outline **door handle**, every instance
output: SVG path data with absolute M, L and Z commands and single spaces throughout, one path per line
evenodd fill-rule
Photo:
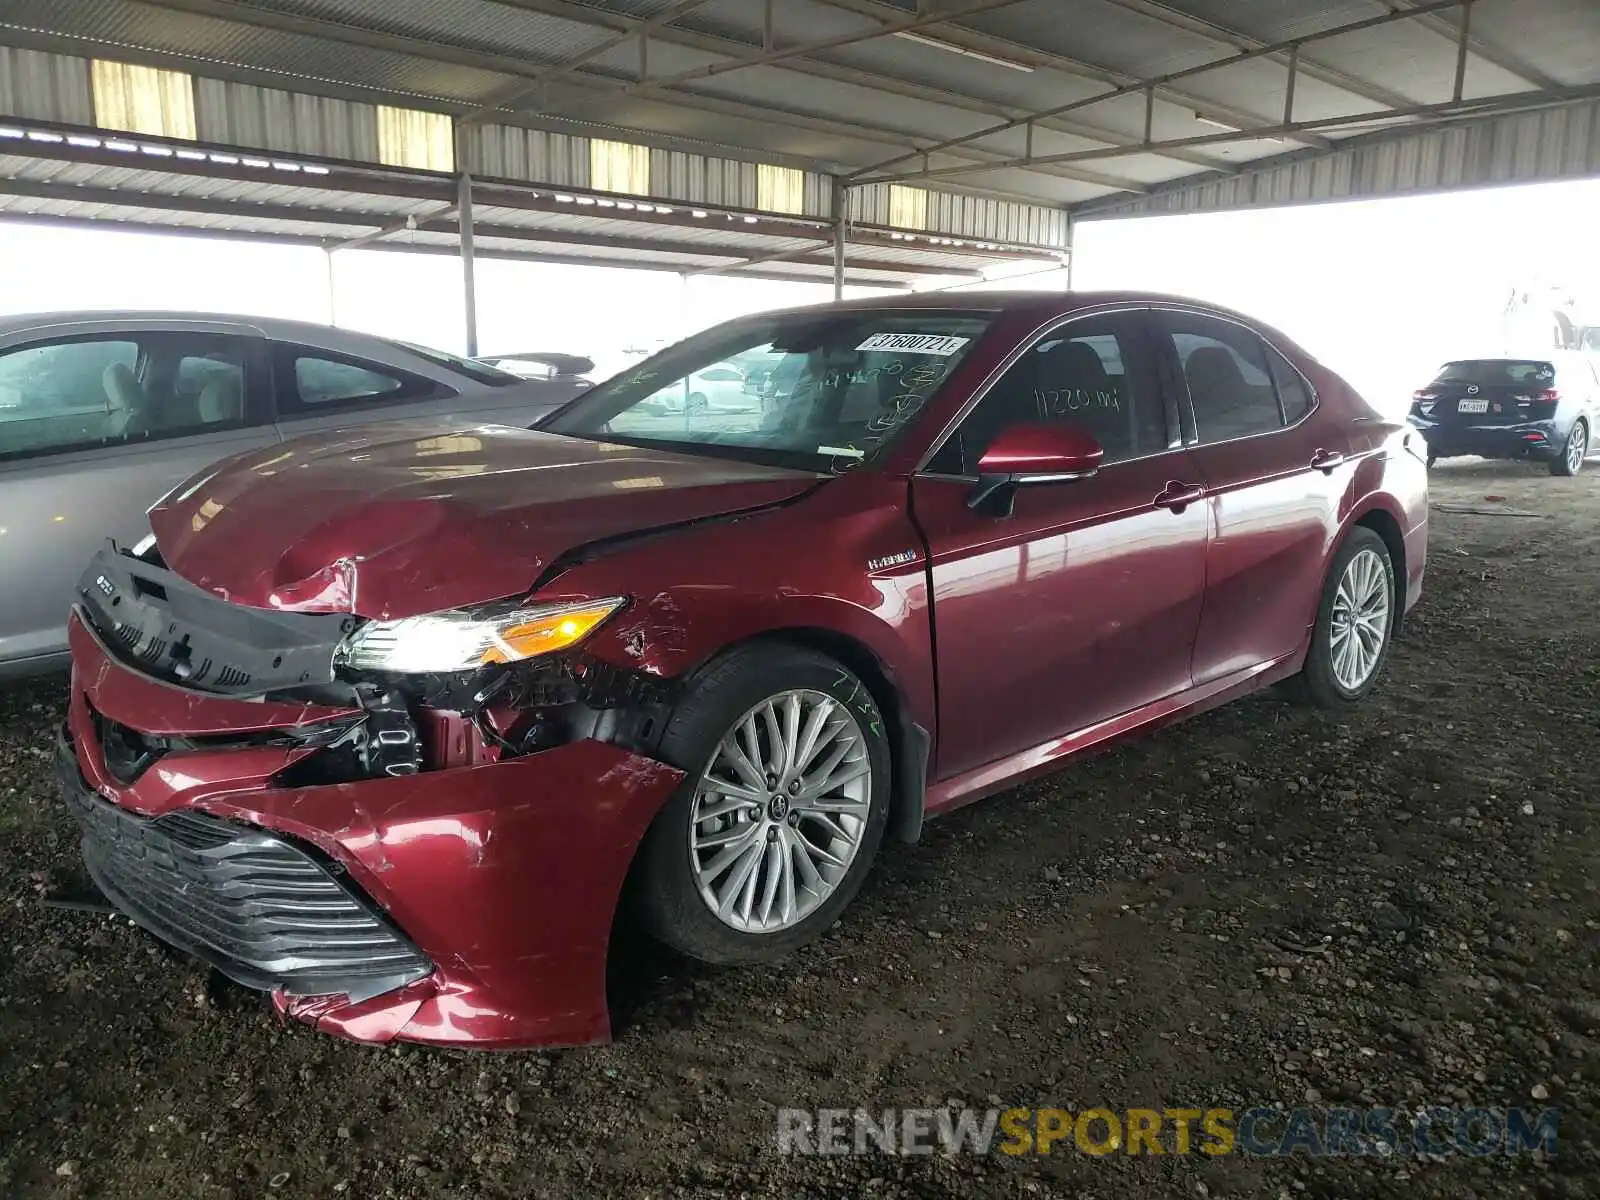
M 1312 468 L 1329 474 L 1345 462 L 1345 454 L 1334 451 L 1319 451 L 1313 457 L 1310 464 Z
M 1190 504 L 1200 501 L 1205 497 L 1205 489 L 1201 486 L 1176 482 L 1170 482 L 1154 500 L 1155 506 L 1176 512 L 1180 512 Z

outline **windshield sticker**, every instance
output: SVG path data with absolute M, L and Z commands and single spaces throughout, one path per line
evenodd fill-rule
M 943 357 L 954 355 L 968 345 L 970 338 L 941 335 L 898 333 L 880 333 L 871 337 L 855 348 L 858 352 L 876 351 L 931 355 Z
M 838 457 L 861 458 L 865 457 L 865 451 L 851 446 L 839 447 L 824 445 L 818 445 L 815 452 L 820 455 L 826 455 Z

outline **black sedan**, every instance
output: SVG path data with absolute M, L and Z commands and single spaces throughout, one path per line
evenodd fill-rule
M 1468 359 L 1447 363 L 1430 385 L 1415 392 L 1409 419 L 1427 441 L 1430 466 L 1438 458 L 1469 455 L 1491 458 L 1526 458 L 1547 462 L 1552 475 L 1572 476 L 1581 469 L 1590 449 L 1600 410 L 1600 370 L 1593 355 L 1572 353 L 1537 359 L 1503 358 Z

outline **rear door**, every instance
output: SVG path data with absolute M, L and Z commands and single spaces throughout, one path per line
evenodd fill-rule
M 1205 597 L 1192 667 L 1196 686 L 1279 659 L 1301 646 L 1316 610 L 1328 554 L 1328 529 L 1337 527 L 1339 502 L 1355 471 L 1348 432 L 1316 410 L 1314 389 L 1283 355 L 1246 326 L 1220 316 L 1189 310 L 1159 309 L 1151 313 L 1165 354 L 1167 374 L 1185 409 L 1190 453 L 1206 487 L 1211 529 L 1207 558 Z
M 1430 385 L 1417 393 L 1415 399 L 1443 431 L 1491 428 L 1521 424 L 1529 421 L 1554 417 L 1559 398 L 1555 364 L 1549 360 L 1531 359 L 1458 360 L 1445 365 Z
M 220 459 L 278 441 L 269 417 L 268 374 L 263 342 L 246 328 L 216 324 L 168 327 L 90 324 L 46 337 L 15 335 L 0 346 L 0 664 L 58 653 L 65 649 L 65 617 L 76 580 L 106 536 L 131 545 L 149 533 L 145 512 L 171 488 Z
M 400 422 L 444 416 L 468 416 L 459 391 L 434 379 L 379 362 L 325 348 L 275 341 L 271 347 L 277 425 L 284 437 L 378 422 Z

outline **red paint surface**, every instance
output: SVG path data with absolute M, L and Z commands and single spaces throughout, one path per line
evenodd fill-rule
M 605 989 L 606 954 L 617 899 L 637 842 L 658 809 L 683 779 L 680 771 L 602 743 L 583 741 L 517 760 L 344 785 L 301 788 L 275 787 L 270 778 L 304 751 L 276 748 L 201 751 L 166 756 L 129 788 L 107 774 L 86 705 L 105 712 L 112 694 L 135 707 L 142 693 L 155 707 L 168 702 L 160 685 L 105 659 L 81 639 L 77 643 L 69 718 L 81 770 L 92 787 L 112 801 L 149 816 L 185 806 L 273 830 L 315 846 L 345 864 L 354 880 L 439 968 L 428 979 L 353 1007 L 338 998 L 284 1001 L 279 1006 L 327 1030 L 358 1038 L 494 1046 L 590 1043 L 610 1036 Z
M 1048 475 L 1094 472 L 1100 465 L 1104 451 L 1094 437 L 1080 427 L 1058 423 L 1015 424 L 1000 432 L 986 450 L 979 464 L 979 473 L 991 475 Z
M 813 475 L 492 427 L 461 431 L 434 425 L 389 425 L 348 432 L 335 440 L 312 434 L 229 460 L 207 478 L 152 510 L 151 521 L 167 565 L 198 585 L 244 605 L 310 612 L 349 612 L 385 620 L 483 602 L 526 591 L 559 554 L 597 539 L 787 499 L 816 484 Z
M 1111 739 L 1182 718 L 1294 673 L 1303 661 L 1329 556 L 1355 521 L 1390 522 L 1403 549 L 1406 607 L 1420 596 L 1426 553 L 1426 471 L 1396 427 L 1283 337 L 1265 332 L 1316 385 L 1320 404 L 1300 425 L 1278 434 L 1103 466 L 1093 478 L 1019 489 L 1009 518 L 970 510 L 971 482 L 916 473 L 971 396 L 1042 329 L 1079 308 L 1139 306 L 1150 297 L 946 294 L 873 302 L 898 307 L 1003 307 L 1002 314 L 882 461 L 836 478 L 519 432 L 405 427 L 294 443 L 232 462 L 152 514 L 163 555 L 185 578 L 244 603 L 396 617 L 523 594 L 547 572 L 538 600 L 623 595 L 630 604 L 586 642 L 584 652 L 619 666 L 681 679 L 731 644 L 766 634 L 815 644 L 886 677 L 884 699 L 933 737 L 926 808 L 934 813 L 1000 789 Z M 436 976 L 364 1003 L 279 999 L 290 1014 L 351 1038 L 504 1045 L 593 1041 L 606 1035 L 603 959 L 619 892 L 639 838 L 683 776 L 674 769 L 608 745 L 585 741 L 506 762 L 457 716 L 421 713 L 429 770 L 412 777 L 315 788 L 276 787 L 270 777 L 301 750 L 227 750 L 168 755 L 130 790 L 106 781 L 84 704 L 146 733 L 226 733 L 334 719 L 341 711 L 208 697 L 155 682 L 110 662 L 94 638 L 75 623 L 73 723 L 84 773 L 110 798 L 146 814 L 189 805 L 298 836 L 336 856 L 440 967 Z M 1010 462 L 1040 461 L 1037 437 L 1015 447 Z M 599 539 L 607 551 L 574 561 L 561 556 Z M 633 542 L 615 538 L 676 525 Z M 1068 445 L 1043 446 L 1058 464 Z

